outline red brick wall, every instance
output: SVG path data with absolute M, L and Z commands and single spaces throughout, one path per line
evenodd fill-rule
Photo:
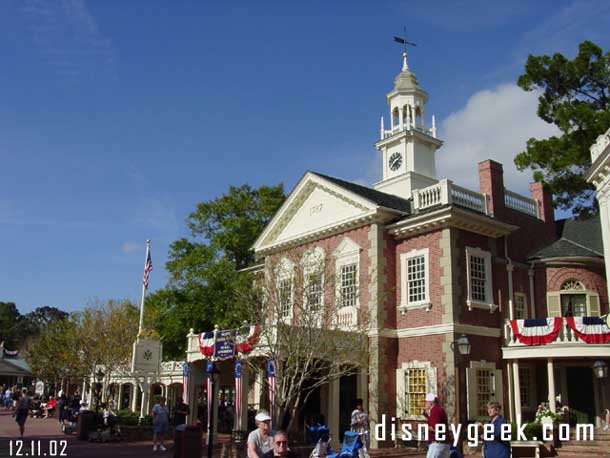
M 395 306 L 393 311 L 398 329 L 409 328 L 439 324 L 442 322 L 441 298 L 442 292 L 440 281 L 441 274 L 440 259 L 442 253 L 439 243 L 442 235 L 442 231 L 438 230 L 404 240 L 398 242 L 396 246 L 394 258 L 394 273 L 396 286 L 393 295 Z M 424 309 L 409 310 L 407 313 L 403 314 L 396 308 L 400 305 L 402 288 L 401 277 L 400 255 L 407 252 L 418 249 L 429 248 L 429 288 L 430 300 L 433 305 L 429 313 Z

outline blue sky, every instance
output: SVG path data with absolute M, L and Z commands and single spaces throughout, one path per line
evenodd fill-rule
M 426 115 L 436 114 L 440 137 L 446 142 L 436 157 L 439 173 L 476 190 L 476 161 L 493 158 L 505 164 L 507 187 L 526 194 L 529 176 L 520 176 L 511 169 L 511 160 L 529 137 L 552 135 L 553 130 L 535 118 L 536 99 L 513 85 L 528 55 L 559 51 L 573 57 L 581 40 L 590 39 L 610 50 L 610 4 L 602 0 L 517 2 L 467 1 L 367 1 L 258 2 L 162 1 L 11 0 L 0 3 L 0 159 L 0 300 L 16 302 L 22 313 L 45 304 L 76 311 L 96 299 L 123 298 L 139 301 L 146 238 L 152 239 L 151 290 L 164 286 L 168 277 L 164 269 L 169 243 L 186 234 L 184 220 L 198 202 L 219 196 L 231 185 L 284 183 L 288 191 L 307 168 L 371 185 L 381 174 L 380 160 L 372 145 L 378 136 L 380 115 L 387 115 L 385 96 L 401 66 L 401 47 L 391 41 L 406 25 L 409 39 L 418 44 L 410 51 L 409 64 L 430 96 Z

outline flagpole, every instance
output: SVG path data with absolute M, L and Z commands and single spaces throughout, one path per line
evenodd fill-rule
M 143 329 L 144 315 L 144 305 L 146 290 L 146 286 L 143 280 L 142 285 L 142 292 L 140 308 L 139 325 L 138 336 Z M 149 257 L 150 247 L 150 240 L 146 240 L 146 250 L 145 259 L 144 270 L 146 270 L 148 257 Z

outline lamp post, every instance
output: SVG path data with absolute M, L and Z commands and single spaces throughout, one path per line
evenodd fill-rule
M 608 364 L 601 360 L 596 360 L 592 367 L 595 377 L 599 380 L 600 384 L 600 388 L 601 394 L 600 399 L 603 407 L 606 405 L 606 384 L 608 377 Z
M 458 424 L 462 424 L 461 393 L 461 379 L 460 375 L 461 369 L 461 359 L 469 355 L 471 350 L 471 345 L 467 336 L 463 334 L 451 343 L 451 348 L 454 353 L 455 359 L 455 391 L 456 413 L 456 417 Z M 461 441 L 458 441 L 458 448 L 461 452 L 462 448 Z
M 96 412 L 99 412 L 99 406 L 101 398 L 101 395 L 102 383 L 105 376 L 104 372 L 99 367 L 96 373 L 95 372 L 96 386 Z

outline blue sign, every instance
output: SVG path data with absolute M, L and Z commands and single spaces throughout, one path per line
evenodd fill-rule
M 220 360 L 225 360 L 233 358 L 235 354 L 235 330 L 225 330 L 221 331 L 216 331 L 216 338 L 214 346 L 214 355 L 215 359 Z
M 213 361 L 207 361 L 206 366 L 206 373 L 209 374 L 213 374 L 215 371 L 215 365 Z
M 275 366 L 274 361 L 270 359 L 267 364 L 267 377 L 275 377 Z
M 242 368 L 242 361 L 240 360 L 236 360 L 235 365 L 235 378 L 241 378 Z

